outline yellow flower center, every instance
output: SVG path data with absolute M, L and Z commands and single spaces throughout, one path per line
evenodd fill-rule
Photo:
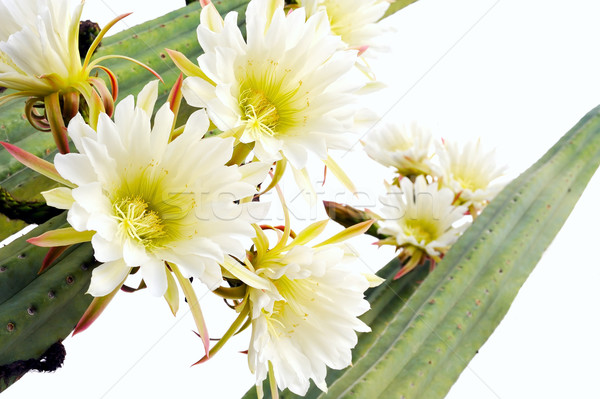
M 273 312 L 270 314 L 263 309 L 263 313 L 267 321 L 267 328 L 270 334 L 275 337 L 291 336 L 295 332 L 292 326 L 286 326 L 285 318 L 286 314 L 286 302 L 282 300 L 280 301 L 276 301 L 273 306 Z M 292 328 L 287 329 L 288 327 Z
M 407 139 L 403 137 L 398 137 L 397 140 L 390 145 L 392 151 L 400 151 L 402 152 L 407 151 L 413 148 L 414 144 L 412 141 Z
M 272 136 L 275 135 L 277 126 L 280 118 L 277 108 L 273 104 L 262 91 L 251 89 L 247 89 L 241 93 L 239 102 L 247 122 L 247 129 Z
M 484 189 L 487 187 L 488 183 L 478 175 L 472 172 L 462 171 L 465 173 L 455 173 L 454 176 L 455 180 L 460 184 L 462 188 L 470 190 L 472 193 L 479 189 Z
M 419 219 L 410 219 L 405 221 L 404 228 L 406 234 L 413 237 L 420 243 L 422 242 L 429 243 L 435 240 L 438 236 L 438 229 L 436 225 L 430 221 L 423 220 Z
M 316 292 L 318 283 L 310 279 L 291 279 L 284 275 L 278 279 L 272 281 L 278 291 L 285 299 L 274 302 L 272 314 L 262 310 L 267 321 L 267 325 L 271 335 L 279 337 L 286 336 L 291 336 L 295 331 L 299 320 L 307 320 L 309 317 L 308 310 L 312 302 L 316 300 Z
M 149 205 L 140 197 L 131 198 L 127 197 L 118 201 L 113 204 L 115 218 L 119 221 L 122 234 L 137 241 L 147 247 L 157 246 L 157 240 L 163 239 L 166 235 L 163 223 L 158 213 L 149 209 Z

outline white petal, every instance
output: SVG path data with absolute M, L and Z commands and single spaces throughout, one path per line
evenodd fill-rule
M 268 163 L 252 162 L 247 164 L 240 167 L 239 170 L 242 175 L 244 180 L 251 185 L 256 186 L 264 181 L 272 165 Z
M 63 187 L 59 187 L 54 189 L 42 192 L 41 193 L 46 201 L 47 205 L 60 209 L 70 209 L 74 201 L 71 192 L 70 188 Z
M 182 137 L 188 137 L 193 134 L 193 135 L 197 135 L 204 136 L 208 129 L 210 124 L 206 111 L 202 109 L 194 112 L 190 116 L 184 128 L 184 133 L 175 140 L 178 140 Z
M 130 271 L 132 269 L 121 260 L 104 263 L 97 267 L 92 271 L 92 275 L 90 285 L 87 292 L 93 296 L 97 297 L 101 297 L 106 295 L 113 291 L 121 283 L 122 283 Z
M 152 116 L 154 107 L 158 96 L 158 80 L 153 80 L 145 85 L 138 95 L 137 100 L 136 106 L 144 110 L 149 118 Z
M 133 267 L 138 266 L 148 261 L 149 257 L 145 250 L 145 248 L 136 242 L 131 239 L 126 239 L 123 245 L 123 258 L 126 264 Z
M 94 255 L 97 260 L 101 262 L 108 262 L 115 261 L 123 258 L 123 249 L 120 242 L 110 241 L 103 239 L 99 234 L 95 234 L 92 238 L 91 242 L 94 249 Z
M 141 265 L 140 270 L 142 277 L 146 284 L 150 293 L 154 296 L 163 296 L 167 288 L 167 281 L 166 270 L 164 262 L 155 258 L 150 258 L 148 261 Z
M 303 169 L 306 165 L 308 157 L 307 149 L 300 145 L 293 143 L 287 143 L 284 147 L 282 151 L 284 155 L 291 163 L 296 169 Z
M 83 147 L 81 145 L 81 139 L 85 137 L 92 138 L 96 137 L 96 132 L 88 125 L 86 123 L 81 114 L 77 114 L 74 118 L 72 118 L 68 125 L 68 133 L 78 151 L 81 152 L 83 151 Z
M 165 103 L 158 111 L 154 119 L 154 125 L 151 132 L 151 140 L 150 147 L 154 154 L 161 156 L 165 151 L 167 147 L 173 124 L 174 116 L 173 112 L 169 109 L 169 104 Z
M 222 31 L 224 23 L 223 19 L 212 3 L 207 4 L 209 5 L 203 7 L 200 15 L 201 25 L 212 31 L 217 33 Z
M 77 185 L 80 185 L 97 181 L 98 179 L 96 172 L 93 168 L 87 156 L 83 154 L 70 153 L 68 154 L 57 154 L 54 159 L 54 165 L 61 176 Z
M 67 221 L 75 230 L 80 231 L 87 231 L 87 222 L 89 218 L 89 213 L 81 206 L 76 202 L 72 204 L 72 205 L 68 212 L 67 217 Z
M 104 194 L 100 182 L 92 182 L 92 183 L 81 185 L 78 187 L 73 189 L 71 193 L 74 200 L 87 211 L 91 213 L 96 212 L 110 214 L 111 210 L 111 204 Z
M 182 92 L 185 99 L 191 106 L 198 107 L 206 107 L 207 105 L 206 101 L 215 97 L 215 87 L 199 77 L 189 77 L 184 80 L 182 88 Z

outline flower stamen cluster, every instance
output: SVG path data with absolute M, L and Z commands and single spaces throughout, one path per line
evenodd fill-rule
M 248 121 L 245 128 L 250 134 L 257 135 L 259 138 L 262 133 L 271 136 L 275 136 L 280 119 L 277 107 L 271 103 L 262 91 L 247 89 L 240 95 L 240 106 L 243 110 L 245 115 L 244 119 Z
M 148 209 L 149 205 L 139 196 L 132 198 L 125 198 L 113 204 L 114 211 L 115 215 L 113 216 L 119 224 L 119 232 L 127 238 L 131 238 L 136 240 L 146 248 L 156 246 L 156 241 L 166 237 L 166 234 L 163 222 L 157 212 Z

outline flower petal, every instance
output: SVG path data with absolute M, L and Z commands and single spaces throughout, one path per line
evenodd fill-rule
M 141 265 L 140 270 L 143 279 L 146 284 L 149 291 L 153 296 L 163 296 L 167 288 L 168 284 L 166 275 L 167 271 L 164 262 L 151 257 L 149 260 Z
M 60 209 L 70 209 L 74 201 L 71 192 L 71 188 L 61 187 L 42 192 L 41 193 L 45 200 L 48 205 Z
M 116 261 L 104 263 L 97 267 L 93 270 L 90 285 L 87 292 L 93 296 L 97 297 L 101 297 L 109 294 L 122 283 L 132 268 L 128 266 L 121 260 Z

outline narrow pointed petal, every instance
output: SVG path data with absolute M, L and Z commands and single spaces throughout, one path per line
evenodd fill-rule
M 261 195 L 266 193 L 273 189 L 281 180 L 287 167 L 287 160 L 284 158 L 276 162 L 275 169 L 272 179 L 270 183 L 267 188 L 264 189 L 261 193 Z
M 79 321 L 72 333 L 73 336 L 79 333 L 84 331 L 92 325 L 92 324 L 102 313 L 115 296 L 120 290 L 122 283 L 121 283 L 111 292 L 105 296 L 99 297 L 94 298 L 82 317 Z
M 181 72 L 187 76 L 196 76 L 201 78 L 212 84 L 214 87 L 214 83 L 209 79 L 200 68 L 187 58 L 183 53 L 173 50 L 169 49 L 165 49 L 168 54 L 177 67 Z
M 183 81 L 183 75 L 181 72 L 173 86 L 169 94 L 167 101 L 171 110 L 173 113 L 174 117 L 172 129 L 174 131 L 175 127 L 182 99 L 183 99 L 182 89 Z
M 16 159 L 24 165 L 37 172 L 55 181 L 70 187 L 75 187 L 75 185 L 69 181 L 61 177 L 54 166 L 54 165 L 14 145 L 4 142 L 0 142 L 1 145 Z
M 48 251 L 42 262 L 42 264 L 39 271 L 38 270 L 38 275 L 43 273 L 46 270 L 50 268 L 53 264 L 64 252 L 70 246 L 62 246 L 58 247 L 51 247 Z
M 70 188 L 63 187 L 59 187 L 54 189 L 42 192 L 41 193 L 45 200 L 48 205 L 60 209 L 70 209 L 74 201 Z
M 333 174 L 348 190 L 354 194 L 356 194 L 357 190 L 354 184 L 349 177 L 337 163 L 329 156 L 324 162 L 327 167 Z
M 339 233 L 324 241 L 314 246 L 319 247 L 326 245 L 335 244 L 347 240 L 351 238 L 365 233 L 370 227 L 374 222 L 374 220 L 369 220 L 357 224 L 345 229 Z
M 164 295 L 164 297 L 170 309 L 175 317 L 177 313 L 179 308 L 179 290 L 175 280 L 171 273 L 167 271 L 166 275 L 167 279 L 167 289 Z
M 298 233 L 296 237 L 291 245 L 303 245 L 307 243 L 315 238 L 323 232 L 327 225 L 329 220 L 318 221 L 310 225 L 304 229 L 299 233 Z
M 203 363 L 211 357 L 215 355 L 224 345 L 228 340 L 238 332 L 243 325 L 249 314 L 249 307 L 245 306 L 240 313 L 236 319 L 231 325 L 226 332 L 204 357 L 192 365 L 197 365 Z
M 94 40 L 90 46 L 84 60 L 83 65 L 84 69 L 88 66 L 92 56 L 96 49 L 100 44 L 101 41 L 111 27 L 124 18 L 132 13 L 127 13 L 118 16 L 105 25 L 98 35 Z
M 266 289 L 270 288 L 270 283 L 265 279 L 261 277 L 249 270 L 234 259 L 227 256 L 221 266 L 234 276 L 246 284 L 255 288 L 260 289 Z
M 154 80 L 146 84 L 143 88 L 138 95 L 137 98 L 136 106 L 144 110 L 149 117 L 151 117 L 153 112 L 156 101 L 158 97 L 158 80 Z
M 192 286 L 190 281 L 182 275 L 178 267 L 174 264 L 169 264 L 175 275 L 182 289 L 187 300 L 198 330 L 198 332 L 203 343 L 205 352 L 208 356 L 210 345 L 210 340 L 207 327 L 202 313 L 198 299 Z
M 378 276 L 374 274 L 368 273 L 363 273 L 363 275 L 367 280 L 369 284 L 369 287 L 372 288 L 376 287 L 382 284 L 385 280 Z
M 81 232 L 77 231 L 71 227 L 49 231 L 38 236 L 28 239 L 27 242 L 40 247 L 54 247 L 71 245 L 84 242 L 89 242 L 96 233 L 95 231 L 83 231 Z

